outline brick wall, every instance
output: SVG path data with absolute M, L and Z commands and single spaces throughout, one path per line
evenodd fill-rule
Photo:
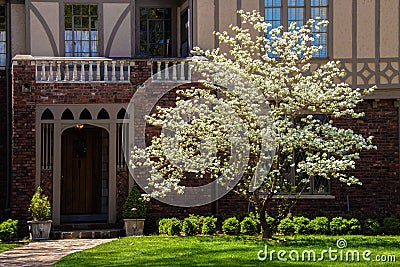
M 136 87 L 144 82 L 151 74 L 151 66 L 144 61 L 139 61 L 132 69 L 131 84 L 123 83 L 35 83 L 35 67 L 28 62 L 21 62 L 13 66 L 13 153 L 12 216 L 25 222 L 28 216 L 27 209 L 30 199 L 34 192 L 35 178 L 35 108 L 37 104 L 76 104 L 99 103 L 128 103 L 136 91 Z M 363 181 L 363 186 L 353 186 L 349 187 L 336 181 L 332 181 L 332 194 L 336 196 L 334 200 L 298 200 L 292 211 L 296 213 L 316 214 L 345 215 L 348 211 L 347 199 L 349 199 L 350 213 L 366 216 L 390 213 L 400 215 L 400 205 L 399 192 L 400 188 L 399 171 L 398 109 L 392 100 L 382 100 L 377 102 L 367 101 L 360 105 L 359 109 L 365 111 L 366 116 L 359 119 L 342 119 L 335 122 L 338 126 L 352 129 L 365 135 L 375 135 L 374 143 L 379 147 L 376 151 L 363 152 L 355 170 L 350 172 Z M 235 211 L 240 212 L 246 212 L 248 208 L 248 202 L 231 193 L 218 201 L 218 205 L 212 204 L 191 208 L 173 207 L 154 200 L 149 204 L 146 226 L 146 232 L 150 233 L 156 230 L 156 223 L 159 218 L 176 216 L 181 218 L 191 213 L 212 214 L 218 206 L 218 212 L 222 214 L 229 214 Z M 128 192 L 128 175 L 126 171 L 117 170 L 117 202 L 118 222 L 121 218 L 120 213 L 122 209 L 122 205 Z M 173 105 L 176 94 L 174 90 L 159 99 L 158 105 L 167 106 Z M 47 192 L 51 192 L 51 173 L 42 173 L 42 179 L 41 183 Z M 23 83 L 31 83 L 32 93 L 23 93 L 20 89 Z M 159 129 L 147 128 L 147 142 L 155 134 L 159 133 Z
M 6 105 L 6 81 L 5 77 L 6 73 L 5 70 L 0 70 L 0 221 L 2 221 L 5 217 L 6 200 L 7 186 L 6 167 L 7 147 L 6 140 L 7 136 L 6 129 L 6 118 L 7 114 Z
M 349 174 L 359 178 L 363 184 L 362 186 L 356 185 L 350 187 L 337 181 L 332 181 L 332 192 L 336 200 L 299 200 L 294 209 L 295 212 L 312 214 L 335 215 L 345 215 L 350 214 L 358 217 L 375 216 L 390 214 L 400 215 L 400 197 L 399 160 L 398 109 L 394 104 L 394 100 L 382 100 L 378 101 L 368 100 L 360 104 L 358 109 L 365 112 L 365 116 L 358 119 L 346 119 L 336 120 L 335 124 L 340 127 L 353 129 L 356 133 L 361 133 L 365 136 L 374 136 L 373 143 L 377 146 L 377 150 L 367 151 L 360 153 L 360 158 L 357 162 L 355 170 L 349 171 Z

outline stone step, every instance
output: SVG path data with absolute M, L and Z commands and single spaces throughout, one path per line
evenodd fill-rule
M 51 232 L 51 238 L 54 239 L 97 239 L 112 238 L 116 238 L 122 236 L 124 233 L 123 229 L 98 229 L 94 230 L 80 230 L 64 231 L 60 231 L 56 230 Z
M 104 223 L 70 223 L 68 224 L 64 224 L 56 226 L 53 226 L 53 231 L 60 231 L 69 232 L 77 230 L 97 230 L 114 229 L 118 229 L 120 225 Z

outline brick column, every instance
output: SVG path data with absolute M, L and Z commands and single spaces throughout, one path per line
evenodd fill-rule
M 36 100 L 35 83 L 35 67 L 32 56 L 18 56 L 13 59 L 12 72 L 12 152 L 12 159 L 11 214 L 12 218 L 19 220 L 22 225 L 25 225 L 28 218 L 28 209 L 31 198 L 35 191 L 35 165 L 36 161 L 35 130 L 35 104 Z M 26 228 L 22 228 L 22 233 L 26 232 Z

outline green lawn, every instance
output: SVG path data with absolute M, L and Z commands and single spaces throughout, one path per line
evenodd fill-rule
M 22 245 L 16 244 L 8 244 L 0 243 L 0 253 L 5 251 L 16 247 L 20 246 Z
M 321 266 L 322 262 L 318 261 L 323 250 L 337 250 L 332 252 L 331 257 L 337 256 L 336 261 L 329 260 L 329 252 L 324 253 L 323 266 L 398 266 L 397 262 L 375 262 L 377 254 L 383 258 L 393 254 L 397 259 L 390 259 L 400 261 L 400 237 L 394 236 L 375 237 L 357 236 L 297 236 L 289 239 L 285 242 L 265 241 L 255 237 L 202 236 L 196 237 L 176 237 L 154 236 L 132 237 L 122 238 L 112 242 L 84 251 L 67 256 L 59 261 L 55 266 L 222 266 L 290 266 L 294 265 L 309 266 Z M 304 253 L 305 261 L 301 261 L 304 250 L 314 250 L 316 254 L 316 262 L 308 261 L 308 253 Z M 360 257 L 359 261 L 346 262 L 346 251 L 350 261 L 352 250 L 358 250 Z M 257 256 L 258 252 L 265 249 L 266 244 L 268 248 L 268 259 L 260 261 Z M 347 240 L 347 247 L 338 250 L 337 242 L 340 237 Z M 277 252 L 283 249 L 287 253 L 281 256 L 288 259 L 286 263 L 277 259 Z M 363 254 L 366 249 L 372 252 L 369 256 L 370 262 L 363 260 Z M 295 249 L 299 254 L 299 261 L 293 261 L 289 259 L 289 252 L 292 258 L 296 258 L 296 252 L 290 252 Z M 272 261 L 269 258 L 271 250 L 275 250 Z M 342 261 L 339 259 L 342 252 Z M 259 255 L 264 257 L 264 252 Z

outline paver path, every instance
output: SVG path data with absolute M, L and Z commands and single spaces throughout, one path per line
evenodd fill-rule
M 5 267 L 24 266 L 49 266 L 55 263 L 63 257 L 69 254 L 91 248 L 104 243 L 110 242 L 115 239 L 65 239 L 61 240 L 53 240 L 42 242 L 32 242 L 27 245 L 9 250 L 0 254 L 0 266 Z

